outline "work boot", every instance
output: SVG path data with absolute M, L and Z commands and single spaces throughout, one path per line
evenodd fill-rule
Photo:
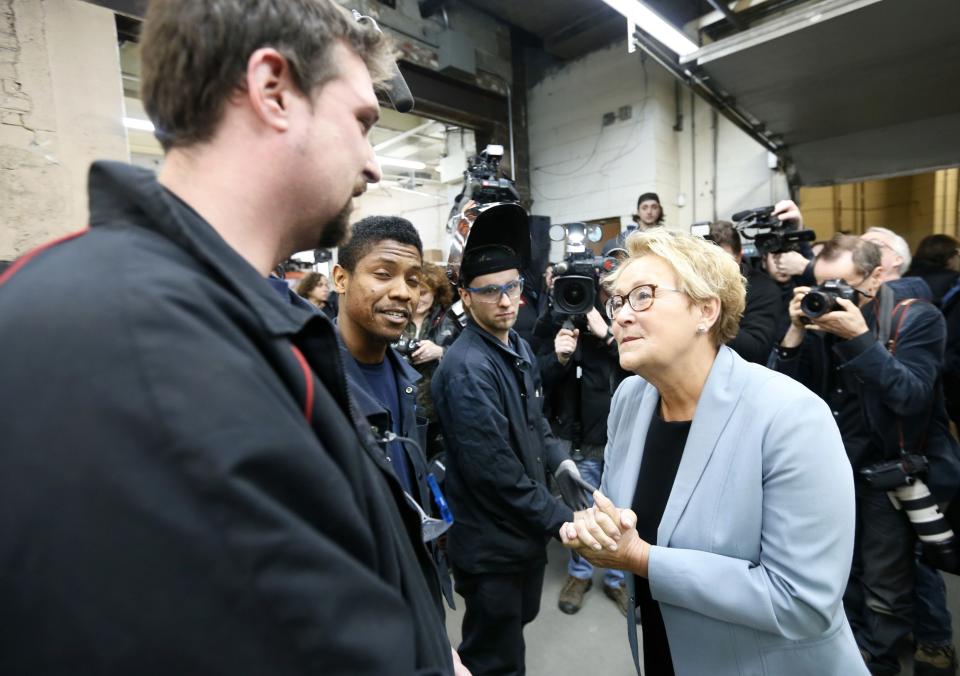
M 592 587 L 592 579 L 581 579 L 568 575 L 566 582 L 559 596 L 558 606 L 561 611 L 566 614 L 575 614 L 581 609 L 585 593 Z
M 615 602 L 623 616 L 626 617 L 628 610 L 628 596 L 623 584 L 618 586 L 604 585 L 604 594 L 609 598 Z
M 957 672 L 957 660 L 955 650 L 952 645 L 937 646 L 919 643 L 914 654 L 914 676 L 954 676 Z

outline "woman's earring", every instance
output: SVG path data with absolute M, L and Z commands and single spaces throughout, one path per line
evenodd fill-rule
M 705 325 L 700 323 L 697 327 L 697 332 L 698 334 L 702 334 L 706 333 L 707 329 Z

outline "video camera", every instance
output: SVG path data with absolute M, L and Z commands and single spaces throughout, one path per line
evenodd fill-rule
M 763 257 L 768 254 L 784 253 L 790 251 L 799 251 L 801 242 L 813 242 L 816 238 L 815 232 L 808 229 L 800 229 L 793 223 L 780 221 L 773 213 L 774 206 L 767 206 L 740 211 L 732 215 L 734 225 L 746 244 L 751 243 L 755 246 L 759 256 Z
M 504 154 L 504 146 L 491 144 L 478 154 L 468 157 L 467 168 L 464 172 L 464 189 L 457 197 L 451 216 L 460 213 L 463 207 L 471 201 L 478 205 L 501 202 L 520 202 L 520 196 L 512 180 L 500 175 L 500 163 Z
M 554 265 L 554 285 L 550 295 L 554 306 L 560 313 L 572 316 L 585 315 L 594 307 L 597 291 L 601 277 L 614 269 L 618 262 L 615 258 L 596 256 L 591 252 L 586 250 L 585 240 L 596 243 L 603 237 L 600 226 L 582 223 L 562 224 L 552 225 L 549 232 L 551 241 L 566 241 L 568 254 L 564 260 Z

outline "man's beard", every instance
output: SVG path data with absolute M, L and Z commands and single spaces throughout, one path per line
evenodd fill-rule
M 320 235 L 313 248 L 334 248 L 343 244 L 348 234 L 350 222 L 350 217 L 354 207 L 352 197 L 345 205 L 340 212 L 324 225 L 320 230 Z

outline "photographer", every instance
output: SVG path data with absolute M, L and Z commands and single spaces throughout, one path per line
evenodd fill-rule
M 938 375 L 943 358 L 944 322 L 936 308 L 922 301 L 900 306 L 905 299 L 900 291 L 882 284 L 881 250 L 874 243 L 847 235 L 839 235 L 827 243 L 812 267 L 818 284 L 831 280 L 835 294 L 803 286 L 796 288 L 789 307 L 791 324 L 774 357 L 774 367 L 807 385 L 828 403 L 838 424 L 856 478 L 857 498 L 857 533 L 851 577 L 845 597 L 846 611 L 864 657 L 873 674 L 898 674 L 897 643 L 913 630 L 916 535 L 905 513 L 894 508 L 886 490 L 872 487 L 863 479 L 862 470 L 900 457 L 902 450 L 926 455 L 931 467 L 925 479 L 938 502 L 947 502 L 956 490 L 960 469 L 939 390 Z M 887 350 L 886 337 L 879 335 L 894 307 L 899 312 L 888 337 L 895 338 L 895 350 Z
M 582 477 L 594 486 L 599 485 L 603 467 L 603 455 L 607 440 L 607 422 L 612 394 L 612 377 L 619 364 L 618 350 L 608 323 L 598 309 L 602 305 L 599 296 L 590 311 L 573 317 L 550 308 L 538 322 L 537 333 L 544 336 L 538 359 L 550 421 L 555 435 L 576 462 Z M 584 596 L 592 586 L 593 567 L 585 558 L 572 556 L 568 564 L 568 576 L 559 596 L 558 606 L 565 614 L 575 614 L 582 607 Z M 622 571 L 606 570 L 604 574 L 604 594 L 616 603 L 625 616 L 628 607 Z
M 741 238 L 733 224 L 727 221 L 717 221 L 710 226 L 710 239 L 725 251 L 737 262 L 746 281 L 746 305 L 737 334 L 727 345 L 739 354 L 745 360 L 765 365 L 769 358 L 771 349 L 775 343 L 782 313 L 782 304 L 780 291 L 775 281 L 761 271 L 743 264 Z

